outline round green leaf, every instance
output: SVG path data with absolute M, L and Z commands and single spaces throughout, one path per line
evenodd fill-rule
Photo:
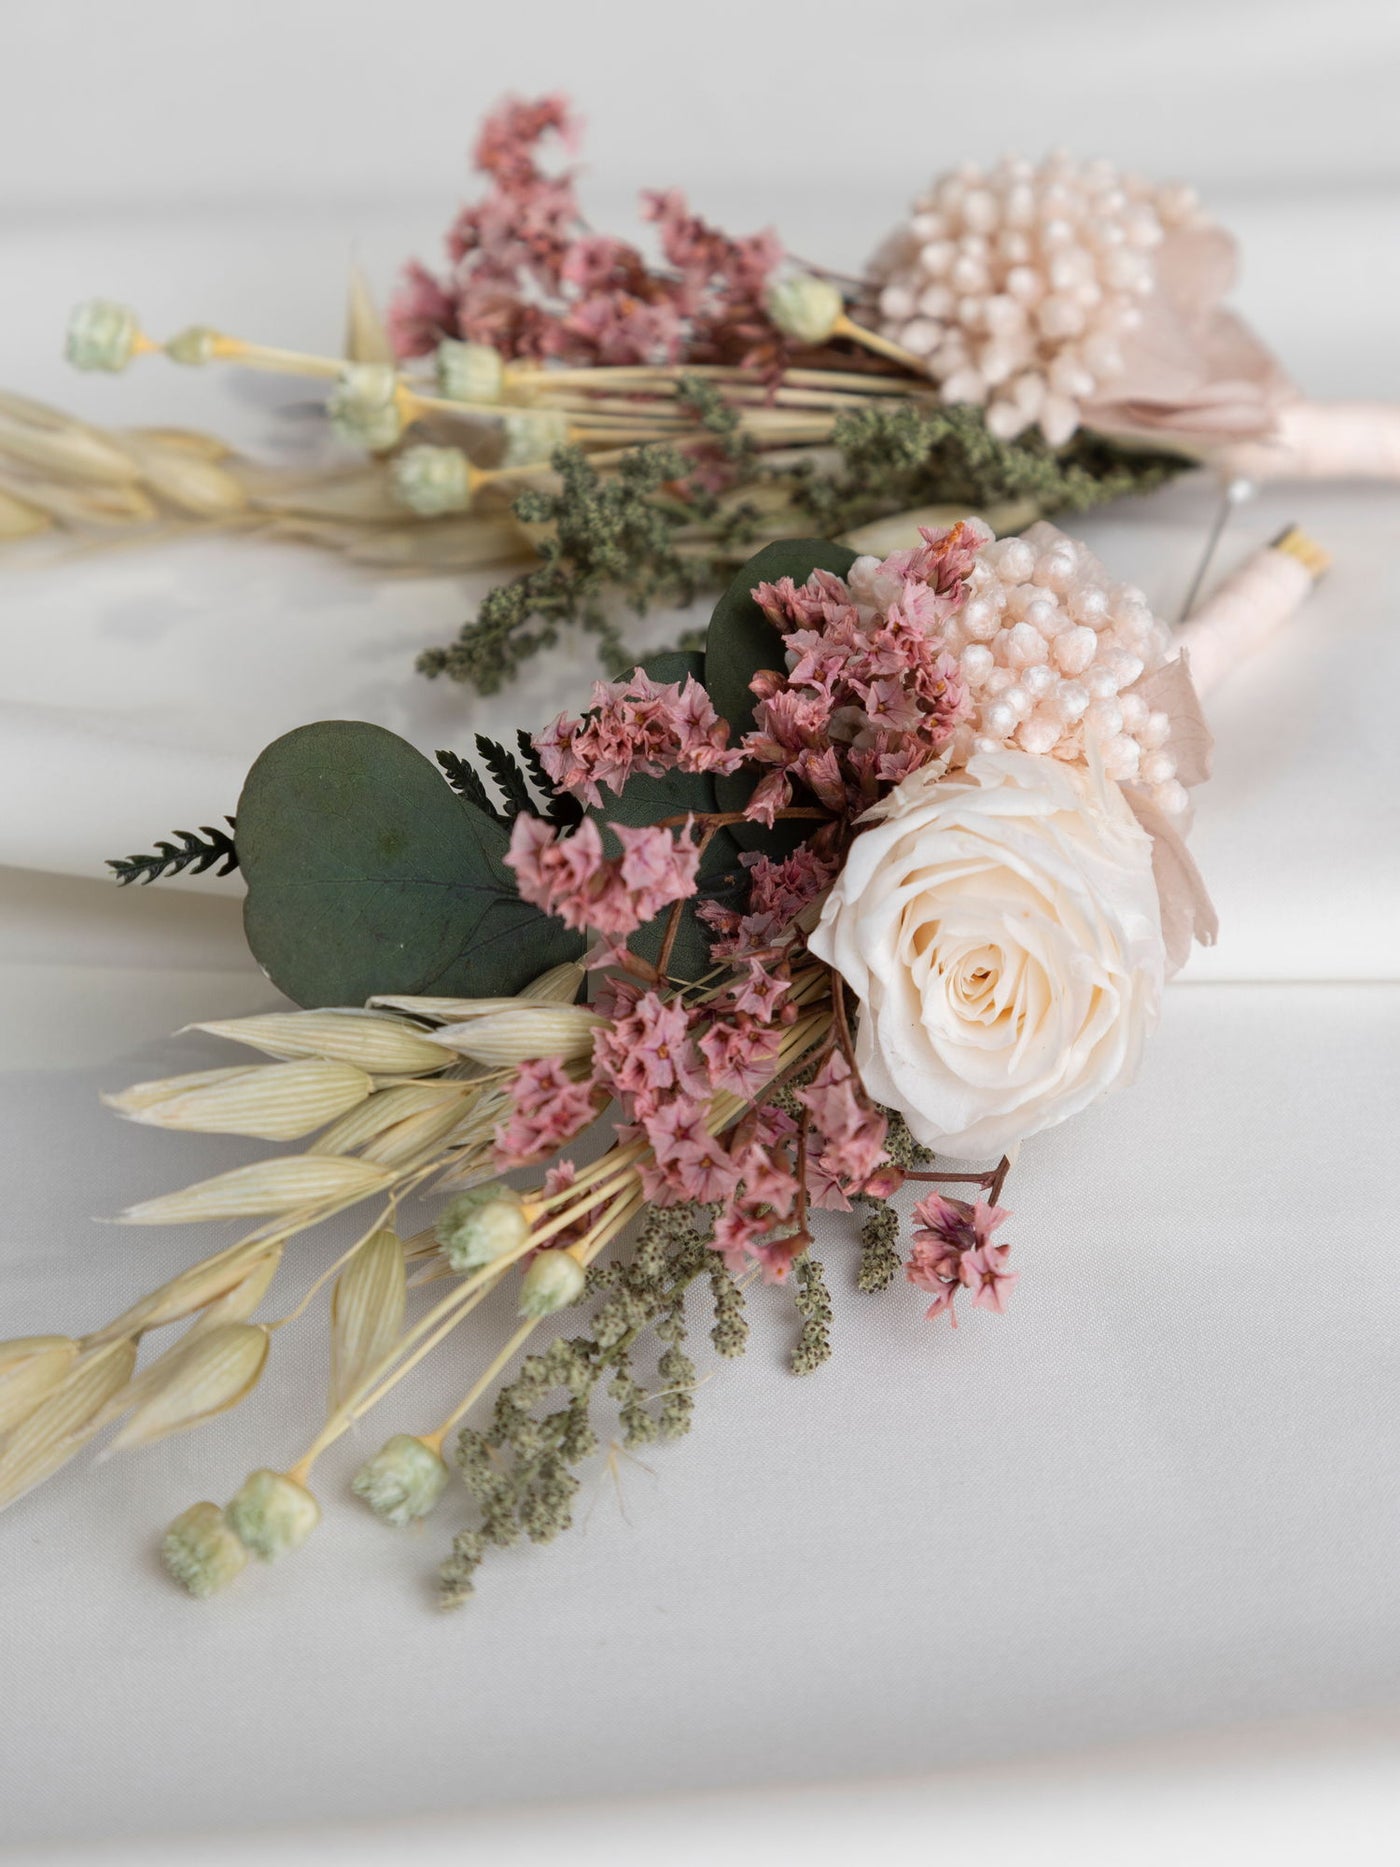
M 451 791 L 428 760 L 390 731 L 361 722 L 329 721 L 301 727 L 277 740 L 254 762 L 239 802 L 238 852 L 248 886 L 244 927 L 253 953 L 276 986 L 303 1006 L 361 1004 L 372 994 L 512 995 L 550 966 L 582 953 L 583 938 L 521 899 L 504 861 L 509 829 Z

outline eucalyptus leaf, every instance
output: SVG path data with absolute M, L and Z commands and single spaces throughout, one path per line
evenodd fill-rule
M 450 789 L 428 760 L 395 734 L 362 722 L 326 721 L 296 729 L 265 749 L 248 775 L 239 806 L 238 849 L 247 884 L 245 928 L 250 947 L 274 984 L 303 1006 L 360 1004 L 375 993 L 510 996 L 551 966 L 582 953 L 583 938 L 519 898 L 505 855 L 510 830 Z
M 708 629 L 705 660 L 705 680 L 713 705 L 729 724 L 732 744 L 752 729 L 756 699 L 749 685 L 759 671 L 783 666 L 782 639 L 751 594 L 757 585 L 788 577 L 801 586 L 816 568 L 844 577 L 858 554 L 843 545 L 821 539 L 783 540 L 763 548 L 740 569 L 714 610 Z M 798 820 L 766 828 L 757 824 L 736 825 L 733 833 L 737 842 L 746 849 L 760 849 L 776 859 L 800 846 L 812 829 Z M 725 811 L 743 810 L 760 776 L 750 766 L 717 781 L 719 808 Z

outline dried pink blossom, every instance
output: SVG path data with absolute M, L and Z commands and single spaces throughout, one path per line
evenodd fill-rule
M 797 1100 L 809 1111 L 818 1143 L 808 1149 L 807 1169 L 815 1204 L 847 1210 L 849 1195 L 863 1190 L 870 1179 L 886 1161 L 887 1118 L 869 1105 L 848 1060 L 839 1050 L 830 1053 L 810 1085 L 796 1092 Z
M 1003 1268 L 1010 1246 L 989 1245 L 964 1255 L 962 1261 L 962 1280 L 972 1292 L 974 1305 L 1001 1313 L 1019 1278 L 1019 1273 L 1008 1272 Z
M 780 1030 L 740 1010 L 732 1017 L 715 1019 L 699 1039 L 699 1047 L 706 1060 L 713 1088 L 750 1100 L 760 1093 L 770 1079 L 781 1042 Z
M 386 318 L 390 341 L 396 354 L 405 358 L 427 354 L 434 350 L 442 338 L 456 329 L 455 301 L 438 281 L 418 261 L 411 261 L 405 268 L 402 282 L 389 304 Z
M 688 772 L 733 772 L 744 755 L 728 746 L 728 725 L 718 718 L 704 686 L 688 675 L 684 683 L 657 684 L 638 667 L 625 682 L 595 682 L 590 713 L 581 720 L 562 713 L 533 742 L 555 786 L 573 792 L 592 808 L 602 804 L 602 784 L 620 794 L 632 775 L 659 776 L 675 768 Z
M 1002 1312 L 1019 1276 L 1003 1269 L 1010 1247 L 991 1244 L 991 1233 L 1011 1215 L 1004 1209 L 979 1200 L 973 1204 L 934 1193 L 915 1206 L 913 1216 L 917 1227 L 906 1273 L 908 1281 L 933 1293 L 935 1299 L 926 1313 L 931 1318 L 945 1312 L 956 1327 L 955 1298 L 961 1288 L 970 1288 L 974 1305 Z
M 723 1255 L 727 1267 L 733 1275 L 738 1276 L 747 1269 L 755 1254 L 759 1244 L 770 1228 L 769 1221 L 742 1205 L 727 1207 L 716 1219 L 711 1240 L 712 1247 Z
M 784 639 L 786 672 L 762 670 L 751 684 L 757 699 L 754 728 L 742 741 L 745 757 L 771 768 L 753 791 L 746 814 L 769 825 L 802 787 L 837 818 L 857 817 L 898 781 L 948 749 L 970 705 L 959 662 L 948 648 L 948 629 L 964 601 L 975 556 L 990 535 L 978 522 L 968 520 L 943 532 L 924 531 L 924 544 L 881 561 L 858 559 L 848 580 L 817 570 L 801 588 L 789 578 L 756 587 L 754 597 Z
M 781 1001 L 791 988 L 791 978 L 769 970 L 762 962 L 751 958 L 745 962 L 745 976 L 741 982 L 728 988 L 730 996 L 738 1011 L 751 1013 L 762 1020 L 771 1022 Z
M 768 1207 L 776 1218 L 788 1218 L 794 1210 L 799 1188 L 786 1154 L 771 1142 L 756 1141 L 738 1156 L 746 1203 L 755 1208 Z
M 630 1009 L 594 1033 L 593 1060 L 600 1081 L 633 1109 L 652 1102 L 661 1092 L 676 1092 L 692 1100 L 704 1094 L 708 1080 L 694 1040 L 695 1016 L 677 1001 L 666 1002 L 655 990 L 639 993 Z
M 809 1242 L 804 1233 L 773 1234 L 750 1247 L 750 1255 L 760 1267 L 764 1283 L 781 1284 L 785 1282 L 794 1260 L 806 1250 Z
M 695 914 L 721 937 L 712 943 L 712 956 L 717 959 L 746 959 L 790 943 L 798 936 L 794 924 L 798 916 L 825 892 L 839 869 L 836 861 L 820 856 L 806 843 L 789 857 L 777 862 L 758 852 L 746 853 L 741 859 L 750 876 L 749 898 L 743 914 L 717 903 L 700 903 Z
M 744 362 L 776 368 L 786 359 L 790 346 L 763 309 L 766 286 L 783 253 L 771 233 L 732 239 L 690 213 L 683 197 L 674 192 L 644 196 L 644 214 L 656 222 L 667 265 L 655 270 L 633 244 L 591 231 L 581 212 L 571 170 L 555 174 L 542 164 L 541 149 L 553 136 L 569 151 L 577 144 L 576 124 L 562 96 L 507 101 L 487 116 L 473 153 L 474 166 L 489 178 L 489 191 L 457 214 L 446 241 L 450 271 L 440 280 L 414 266 L 390 309 L 390 326 L 400 355 L 422 355 L 443 335 L 490 344 L 507 357 L 554 358 L 573 364 Z
M 592 1122 L 598 1110 L 598 1101 L 591 1083 L 573 1081 L 560 1057 L 523 1062 L 505 1087 L 513 1105 L 510 1117 L 494 1129 L 493 1139 L 498 1164 L 509 1167 L 541 1159 L 577 1135 Z
M 514 870 L 521 897 L 579 930 L 593 928 L 610 940 L 623 940 L 675 901 L 686 899 L 695 892 L 700 850 L 686 827 L 674 835 L 663 827 L 610 826 L 624 848 L 620 858 L 607 858 L 596 821 L 586 817 L 571 834 L 558 831 L 546 821 L 522 812 L 514 820 L 506 862 Z

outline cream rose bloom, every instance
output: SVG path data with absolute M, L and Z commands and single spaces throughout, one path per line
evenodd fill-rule
M 857 1061 L 869 1095 L 902 1113 L 916 1139 L 944 1154 L 966 1159 L 996 1156 L 1131 1080 L 1158 1014 L 1165 966 L 1151 839 L 1138 825 L 1117 784 L 1085 769 L 1015 751 L 982 752 L 951 777 L 927 768 L 911 775 L 869 813 L 809 942 L 812 952 L 835 968 L 859 998 Z

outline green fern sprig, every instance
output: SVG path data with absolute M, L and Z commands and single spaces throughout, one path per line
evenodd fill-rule
M 217 863 L 216 875 L 223 877 L 240 867 L 233 836 L 220 828 L 205 825 L 200 827 L 202 834 L 178 829 L 171 834 L 178 841 L 159 840 L 154 851 L 106 861 L 120 886 L 137 881 L 146 885 L 164 876 L 180 874 L 188 869 L 196 875 L 205 873 Z M 236 830 L 235 818 L 228 817 L 229 832 Z

